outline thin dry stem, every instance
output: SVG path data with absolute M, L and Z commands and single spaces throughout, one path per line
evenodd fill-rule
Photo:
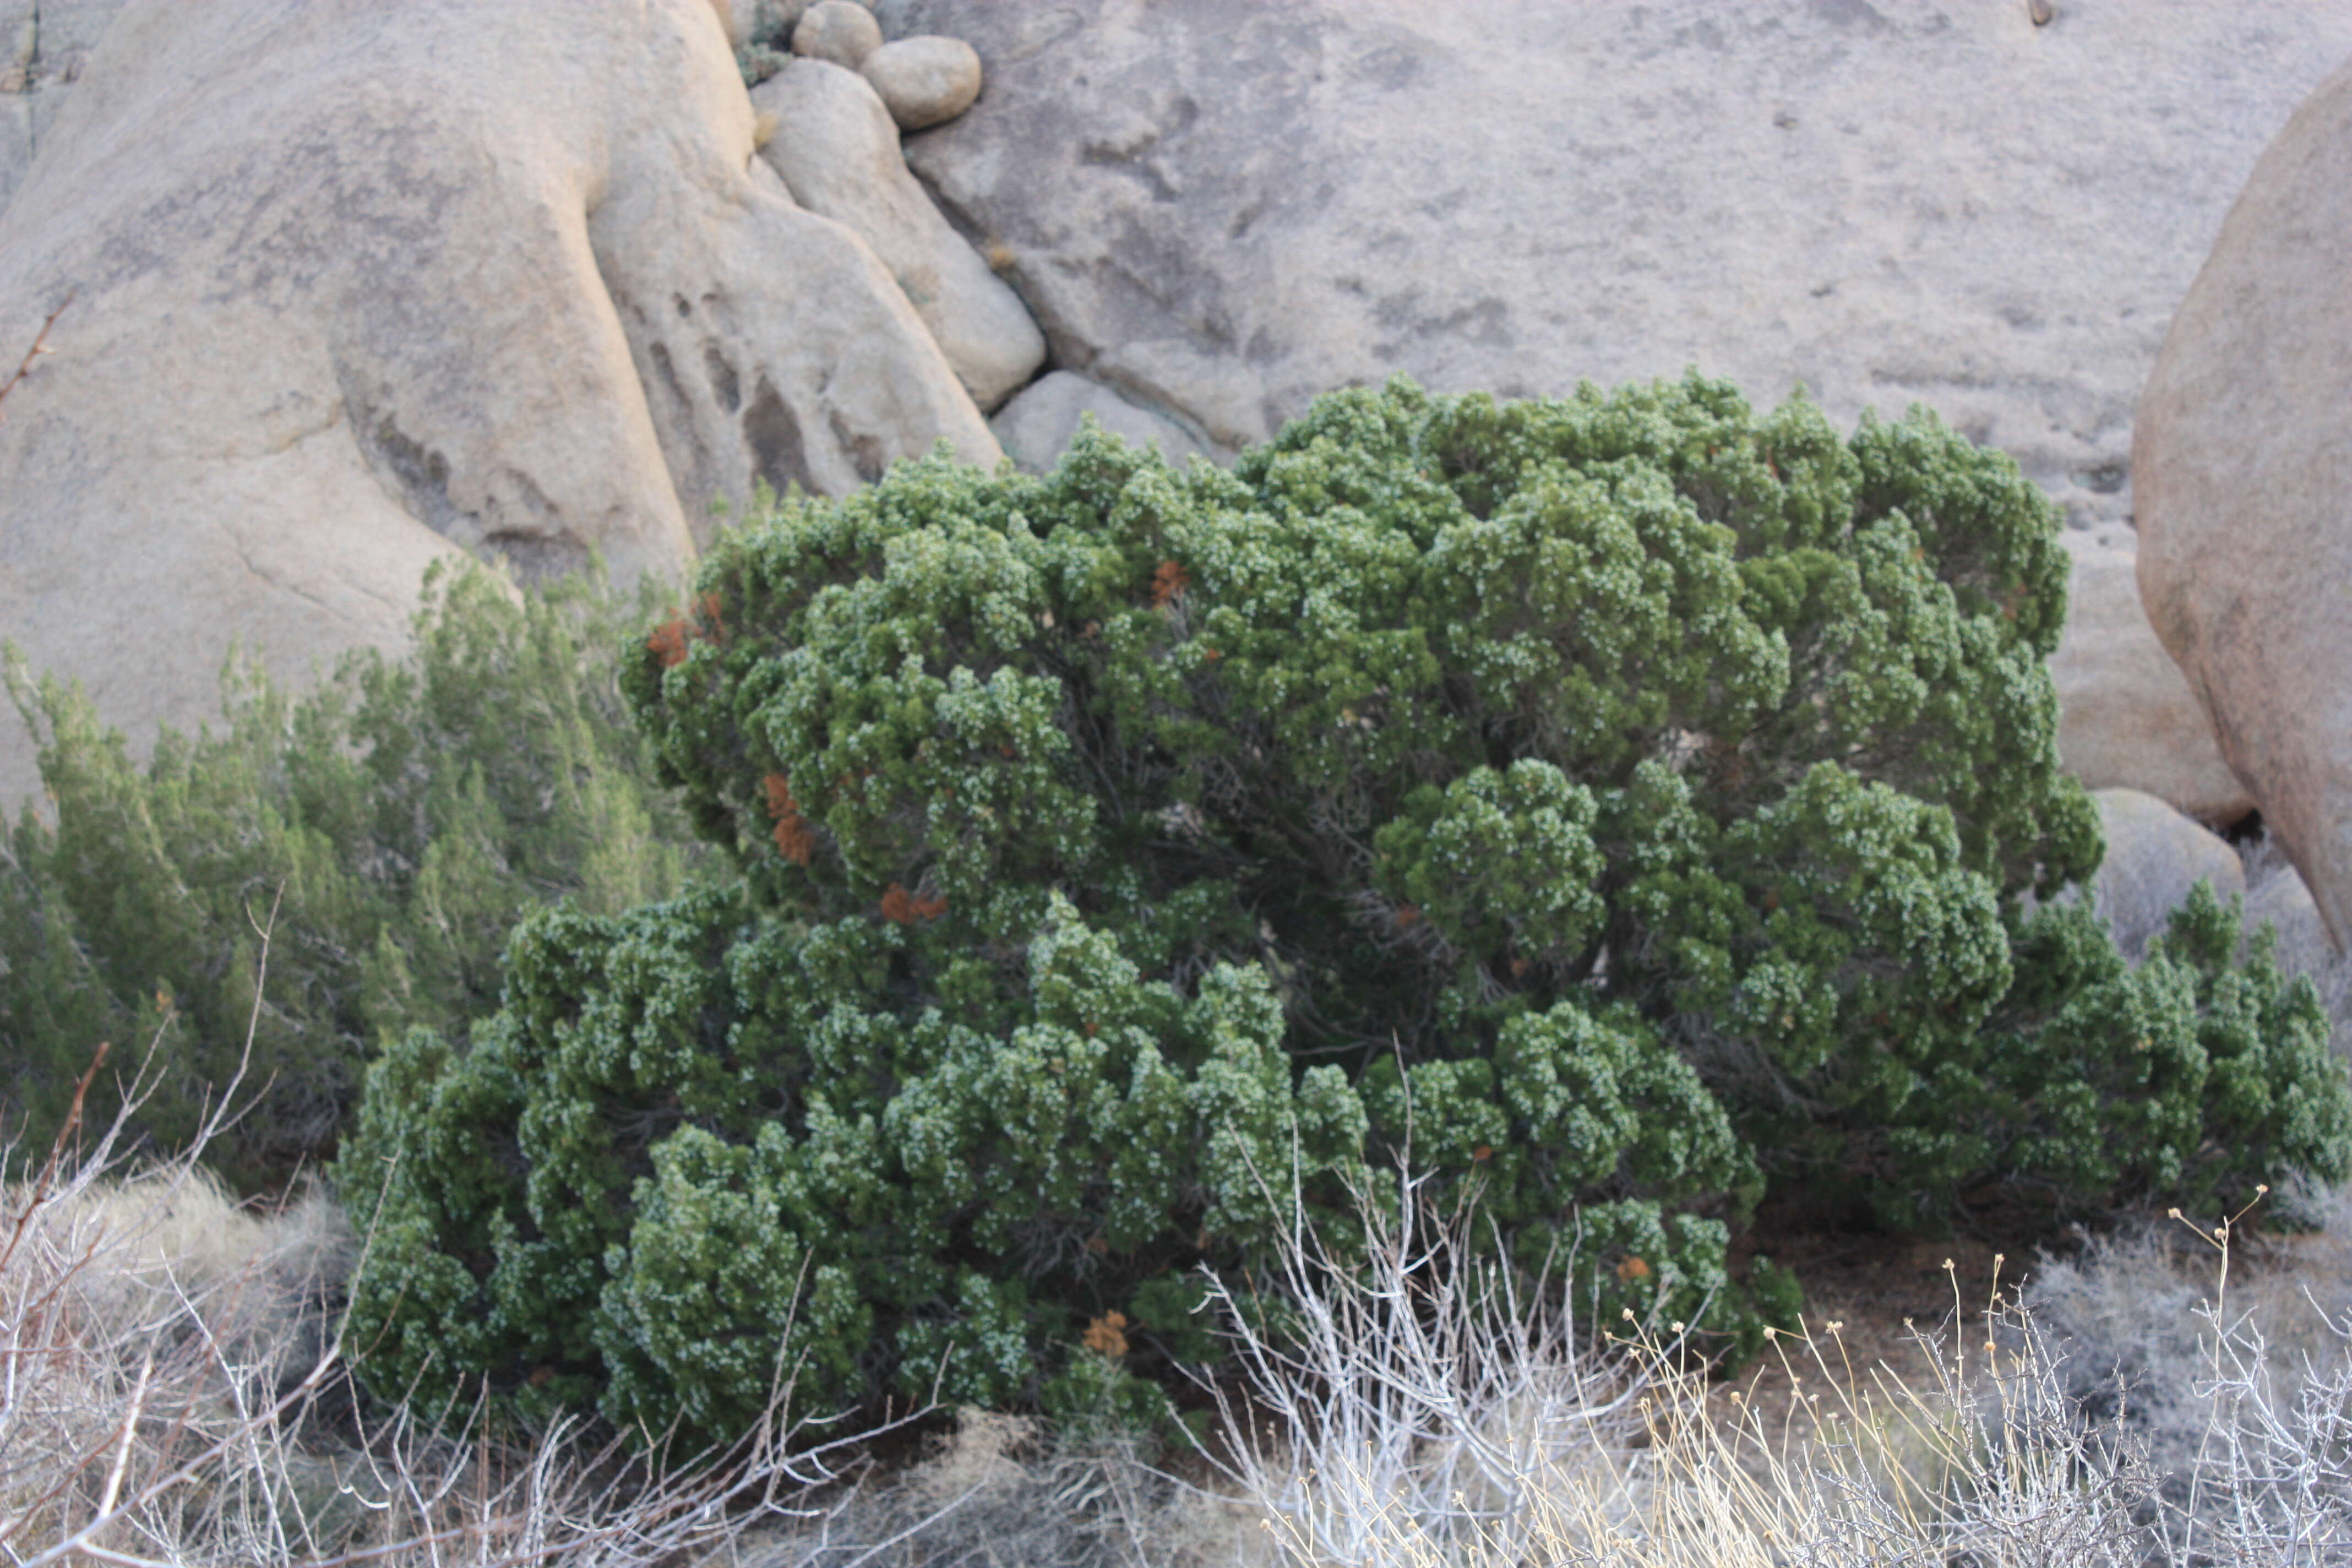
M 69 292 L 44 321 L 32 343 L 14 373 L 5 383 L 0 383 L 0 404 L 4 404 L 8 395 L 28 377 L 35 363 L 38 358 L 54 351 L 47 347 L 47 338 L 57 321 L 72 303 L 79 290 Z

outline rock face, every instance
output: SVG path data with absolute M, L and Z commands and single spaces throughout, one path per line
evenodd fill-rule
M 2304 877 L 2339 949 L 2352 937 L 2352 66 L 2318 89 L 2263 154 L 2175 318 L 2139 408 L 2134 458 L 2142 536 L 2137 567 L 2150 619 L 2211 715 L 2225 755 L 2262 801 L 2265 822 Z
M 290 678 L 351 644 L 400 642 L 424 564 L 462 548 L 504 555 L 527 577 L 578 565 L 597 550 L 621 576 L 681 567 L 719 500 L 742 500 L 757 476 L 837 493 L 943 437 L 973 460 L 995 461 L 998 447 L 889 274 L 846 228 L 799 208 L 752 149 L 754 122 L 711 0 L 649 0 L 575 9 L 551 48 L 541 12 L 499 0 L 134 0 L 104 37 L 0 227 L 0 339 L 17 345 L 69 294 L 47 357 L 6 402 L 0 437 L 0 624 L 36 667 L 82 679 L 106 718 L 144 742 L 159 717 L 184 724 L 214 710 L 216 670 L 232 638 L 259 647 Z M 27 742 L 13 724 L 0 731 L 0 800 L 14 802 L 37 784 Z
M 2185 901 L 2196 882 L 2208 881 L 2223 901 L 2246 890 L 2242 861 L 2229 843 L 2153 796 L 2129 789 L 2104 789 L 2092 792 L 2101 813 L 2108 853 L 2092 882 L 2093 905 L 2127 957 L 2138 957 L 2149 939 L 2164 932 L 2169 913 Z
M 2063 766 L 2093 789 L 2121 787 L 2146 792 L 2204 823 L 2227 826 L 2255 809 L 2252 797 L 2223 759 L 2201 705 L 2148 625 L 2140 605 L 2133 531 L 2120 523 L 2068 531 L 2061 537 L 2073 561 L 2067 626 L 2051 667 L 2062 707 L 2058 745 Z
M 775 124 L 761 153 L 804 207 L 845 225 L 870 245 L 916 310 L 971 397 L 982 408 L 993 408 L 1034 374 L 1046 355 L 1045 340 L 1019 298 L 945 219 L 909 172 L 901 154 L 898 128 L 874 89 L 856 72 L 817 59 L 802 58 L 752 90 L 752 103 Z
M 0 210 L 5 210 L 100 37 L 123 4 L 123 0 L 0 0 Z
M 1434 388 L 1528 395 L 1701 368 L 1774 401 L 1801 381 L 1836 420 L 1925 400 L 1969 434 L 2015 453 L 2029 474 L 2084 516 L 2126 516 L 2129 416 L 2166 321 L 2262 146 L 2334 61 L 2352 53 L 2352 6 L 2291 0 L 2149 0 L 2148 5 L 2061 5 L 2051 26 L 2035 28 L 2023 4 L 1957 6 L 1933 0 L 1748 0 L 1660 5 L 1652 0 L 1499 0 L 1469 8 L 1381 0 L 1196 0 L 1155 6 L 1125 0 L 881 0 L 886 31 L 940 33 L 972 42 L 989 72 L 989 93 L 968 115 L 908 142 L 908 160 L 971 230 L 1011 249 L 1014 280 L 1048 331 L 1056 362 L 1181 408 L 1220 441 L 1263 438 L 1320 389 L 1404 371 Z
M 1969 435 L 2010 450 L 2084 528 L 2128 521 L 2131 412 L 2169 314 L 2262 146 L 2334 61 L 2352 53 L 2352 5 L 2280 0 L 2151 0 L 2147 5 L 2063 5 L 2039 28 L 2022 3 L 1956 7 L 1935 0 L 1726 0 L 1721 5 L 1502 0 L 1469 8 L 1381 0 L 1197 0 L 1156 6 L 1118 0 L 878 0 L 886 31 L 947 33 L 978 47 L 991 86 L 971 113 L 908 142 L 908 157 L 969 232 L 1010 255 L 1012 278 L 1048 333 L 1055 363 L 1174 414 L 1223 446 L 1264 438 L 1322 388 L 1406 372 L 1433 388 L 1535 395 L 1700 367 L 1773 401 L 1801 381 L 1837 422 L 1925 401 Z M 2097 782 L 2135 784 L 2218 819 L 2242 808 L 2245 793 L 2218 763 L 2113 571 L 2097 572 L 2061 668 L 2073 704 L 2064 747 Z M 2096 693 L 2083 679 L 2113 669 L 2129 684 Z

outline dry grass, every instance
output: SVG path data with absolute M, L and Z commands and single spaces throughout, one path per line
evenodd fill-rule
M 732 1451 L 650 1462 L 577 1426 L 493 1441 L 473 1411 L 402 1412 L 382 1423 L 362 1421 L 335 1343 L 331 1306 L 356 1247 L 331 1205 L 314 1196 L 267 1216 L 234 1205 L 187 1162 L 111 1180 L 101 1159 L 64 1169 L 9 1194 L 6 1250 L 0 1254 L 0 1560 L 11 1563 L 512 1563 L 646 1564 L 707 1550 L 763 1519 L 822 1515 L 816 1498 L 849 1443 L 808 1447 L 780 1391 L 768 1422 Z
M 2179 1227 L 2189 1247 L 2167 1254 L 2151 1239 L 2095 1247 L 2024 1295 L 1996 1290 L 1944 1327 L 1919 1334 L 1924 1376 L 1853 1363 L 1837 1324 L 1775 1342 L 1774 1365 L 1738 1390 L 1717 1387 L 1681 1352 L 1676 1325 L 1629 1324 L 1598 1343 L 1560 1306 L 1521 1300 L 1478 1263 L 1459 1226 L 1416 1212 L 1413 1184 L 1402 1181 L 1392 1223 L 1366 1205 L 1369 1270 L 1337 1269 L 1301 1226 L 1282 1284 L 1303 1306 L 1294 1336 L 1279 1347 L 1253 1328 L 1247 1295 L 1218 1286 L 1214 1295 L 1250 1371 L 1253 1400 L 1226 1402 L 1235 1481 L 1264 1510 L 1288 1559 L 1316 1568 L 1515 1568 L 1526 1565 L 1958 1564 L 2093 1568 L 2123 1565 L 2352 1562 L 2352 1321 L 2287 1289 L 2294 1259 L 2270 1257 L 2260 1285 L 2231 1278 L 2229 1227 Z M 2342 1257 L 2320 1255 L 2300 1271 L 2343 1293 Z
M 1370 1193 L 1359 1205 L 1358 1266 L 1335 1256 L 1295 1207 L 1288 1245 L 1275 1278 L 1247 1286 L 1210 1279 L 1207 1306 L 1222 1318 L 1247 1377 L 1247 1394 L 1214 1390 L 1223 1426 L 1223 1466 L 1236 1489 L 1257 1502 L 1286 1554 L 1303 1563 L 1363 1564 L 1417 1562 L 1522 1563 L 1553 1534 L 1577 1542 L 1612 1531 L 1635 1509 L 1643 1459 L 1633 1458 L 1655 1372 L 1622 1354 L 1591 1354 L 1570 1304 L 1522 1295 L 1510 1274 L 1477 1256 L 1461 1218 L 1435 1222 L 1422 1210 L 1420 1183 L 1400 1180 L 1392 1205 Z M 1282 1303 L 1293 1319 L 1280 1339 L 1259 1328 L 1265 1297 Z
M 862 1474 L 826 1515 L 761 1531 L 727 1560 L 751 1568 L 1264 1568 L 1278 1555 L 1257 1509 L 1243 1497 L 1187 1482 L 1153 1461 L 1151 1446 L 1133 1440 L 1062 1439 L 1039 1420 L 966 1408 L 922 1459 L 893 1475 Z
M 564 1431 L 505 1445 L 412 1415 L 371 1430 L 341 1405 L 331 1321 L 336 1289 L 361 1244 L 315 1194 L 265 1215 L 236 1205 L 186 1164 L 110 1176 L 100 1150 L 9 1194 L 0 1280 L 0 1559 L 12 1563 L 690 1563 L 781 1568 L 1202 1568 L 1283 1560 L 1317 1568 L 1517 1568 L 1535 1564 L 2046 1564 L 2315 1563 L 2352 1560 L 2352 1255 L 2342 1237 L 2248 1242 L 2181 1226 L 2107 1238 L 2037 1267 L 2029 1289 L 1966 1303 L 1902 1377 L 1850 1361 L 1839 1324 L 1777 1341 L 1768 1369 L 1728 1389 L 1681 1354 L 1673 1324 L 1625 1324 L 1599 1342 L 1554 1294 L 1523 1294 L 1477 1262 L 1456 1217 L 1423 1214 L 1412 1183 L 1363 1211 L 1362 1268 L 1340 1268 L 1303 1224 L 1273 1289 L 1297 1309 L 1278 1343 L 1260 1331 L 1255 1289 L 1205 1281 L 1248 1376 L 1224 1392 L 1222 1485 L 1181 1480 L 1120 1442 L 1062 1445 L 1037 1422 L 968 1410 L 921 1461 L 887 1474 L 843 1448 L 787 1462 L 782 1415 L 764 1443 L 659 1480 Z
M 1340 1268 L 1302 1223 L 1277 1279 L 1203 1284 L 1248 1376 L 1224 1392 L 1221 1484 L 1182 1480 L 1118 1441 L 1066 1446 L 1034 1421 L 967 1411 L 920 1462 L 887 1473 L 840 1448 L 787 1460 L 783 1416 L 743 1451 L 656 1478 L 568 1431 L 493 1444 L 460 1419 L 358 1423 L 341 1386 L 331 1327 L 337 1288 L 362 1243 L 316 1194 L 264 1214 L 234 1204 L 187 1163 L 114 1175 L 100 1147 L 8 1194 L 0 1266 L 0 1560 L 12 1563 L 688 1563 L 782 1568 L 1193 1568 L 1283 1560 L 1317 1568 L 1517 1568 L 1535 1564 L 2164 1564 L 2352 1561 L 2352 1245 L 2339 1236 L 2252 1242 L 2181 1225 L 2091 1241 L 2074 1258 L 2041 1261 L 2029 1289 L 1965 1303 L 1901 1376 L 1850 1360 L 1840 1324 L 1778 1341 L 1767 1369 L 1727 1389 L 1681 1353 L 1673 1324 L 1623 1324 L 1598 1342 L 1556 1294 L 1519 1293 L 1466 1247 L 1458 1217 L 1423 1214 L 1412 1183 L 1362 1210 L 1364 1268 Z M 1293 1304 L 1279 1342 L 1260 1331 L 1259 1289 Z

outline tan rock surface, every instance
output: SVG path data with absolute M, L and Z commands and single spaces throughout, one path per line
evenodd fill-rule
M 2140 602 L 2132 530 L 2120 524 L 2067 530 L 2061 538 L 2074 563 L 2064 637 L 2049 663 L 2061 704 L 2058 746 L 2063 766 L 2091 788 L 2124 787 L 2148 793 L 2204 823 L 2227 826 L 2255 809 L 2252 796 L 2226 764 L 2203 709 L 2147 619 Z
M 799 56 L 822 60 L 855 70 L 884 43 L 881 28 L 869 10 L 853 0 L 819 0 L 799 17 L 791 35 L 792 52 Z
M 0 627 L 40 667 L 85 680 L 105 717 L 143 744 L 159 719 L 189 726 L 215 709 L 215 674 L 233 639 L 261 647 L 277 673 L 295 678 L 348 645 L 400 642 L 424 564 L 460 548 L 504 554 L 527 576 L 573 567 L 599 550 L 620 575 L 679 569 L 719 500 L 742 500 L 756 476 L 837 493 L 944 436 L 971 458 L 993 462 L 998 447 L 898 289 L 854 235 L 797 206 L 752 150 L 753 119 L 709 0 L 654 0 L 570 9 L 555 38 L 546 11 L 497 0 L 134 0 L 96 51 L 0 228 L 0 342 L 19 343 L 70 293 L 48 357 L 6 403 L 0 452 Z M 35 786 L 29 745 L 13 722 L 0 730 L 0 801 Z
M 1072 372 L 1055 372 L 1040 378 L 1007 403 L 990 423 L 1006 454 L 1026 471 L 1041 474 L 1054 468 L 1079 432 L 1084 416 L 1091 414 L 1106 431 L 1138 446 L 1156 446 L 1165 459 L 1181 470 L 1194 455 L 1218 456 L 1162 412 L 1143 406 L 1106 385 Z
M 971 397 L 982 408 L 993 408 L 1030 379 L 1046 356 L 1046 342 L 1022 301 L 945 218 L 905 164 L 898 128 L 876 90 L 857 73 L 818 59 L 796 59 L 752 90 L 752 104 L 775 125 L 761 153 L 803 205 L 851 228 L 872 247 L 924 322 Z
M 2303 876 L 2339 948 L 2352 936 L 2352 65 L 2321 85 L 2263 155 L 2175 317 L 2139 407 L 2133 458 L 2140 530 L 2138 579 L 2149 617 L 2213 719 L 2224 754 L 2262 803 L 2265 822 Z

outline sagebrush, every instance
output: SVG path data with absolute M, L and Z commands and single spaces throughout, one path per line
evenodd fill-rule
M 221 725 L 190 737 L 165 731 L 143 764 L 76 687 L 32 675 L 26 649 L 9 655 L 9 691 L 37 742 L 46 800 L 26 806 L 0 842 L 0 1093 L 26 1147 L 44 1147 L 94 1041 L 159 1041 L 134 1136 L 159 1152 L 184 1149 L 243 1059 L 260 1103 L 211 1144 L 210 1158 L 249 1184 L 331 1153 L 376 1039 L 424 1025 L 457 1040 L 499 1003 L 499 952 L 523 910 L 560 900 L 604 915 L 677 892 L 710 856 L 686 824 L 622 706 L 616 648 L 659 601 L 583 577 L 520 595 L 489 570 L 471 565 L 428 574 L 410 653 L 354 652 L 307 695 L 294 698 L 235 655 L 224 675 Z M 93 1086 L 92 1118 L 109 1120 L 122 1101 L 113 1074 Z M 260 929 L 274 918 L 275 954 L 262 984 Z

